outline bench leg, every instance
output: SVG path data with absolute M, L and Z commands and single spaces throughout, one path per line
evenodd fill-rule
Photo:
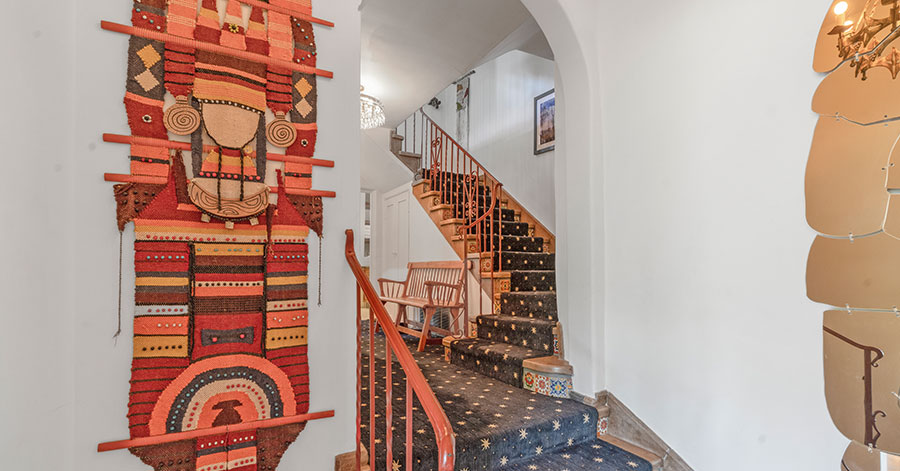
M 397 316 L 395 320 L 395 325 L 399 327 L 400 326 L 408 321 L 407 316 L 407 306 L 400 304 L 402 305 L 398 305 L 398 311 Z
M 460 333 L 463 332 L 466 326 L 464 324 L 462 327 L 458 324 L 465 321 L 459 317 L 460 312 L 460 308 L 450 308 L 451 317 L 454 321 L 450 327 L 451 335 L 456 336 L 463 337 L 465 336 Z
M 425 309 L 425 317 L 419 344 L 418 349 L 419 352 L 424 352 L 427 341 L 430 336 L 430 326 L 433 316 L 435 312 L 435 308 L 431 307 Z

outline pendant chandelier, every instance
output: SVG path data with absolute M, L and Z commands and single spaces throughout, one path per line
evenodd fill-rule
M 386 120 L 383 105 L 379 99 L 363 93 L 364 87 L 360 86 L 360 93 L 361 129 L 371 129 L 383 126 Z

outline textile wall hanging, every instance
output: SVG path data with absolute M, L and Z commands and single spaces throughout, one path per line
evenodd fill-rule
M 823 326 L 825 389 L 828 408 L 836 427 L 851 441 L 839 469 L 850 471 L 888 471 L 900 468 L 900 334 L 900 201 L 900 150 L 897 145 L 900 134 L 900 50 L 900 0 L 837 0 L 832 2 L 818 36 L 813 69 L 826 75 L 813 98 L 813 110 L 820 115 L 808 163 L 806 179 L 807 220 L 819 234 L 813 244 L 807 264 L 808 298 L 833 307 L 825 313 Z
M 469 105 L 470 99 L 471 80 L 470 77 L 473 72 L 456 82 L 457 139 L 460 144 L 465 148 L 469 148 L 470 122 L 470 109 Z
M 131 135 L 104 135 L 106 141 L 130 145 L 131 172 L 127 175 L 106 174 L 107 181 L 115 181 L 118 229 L 134 223 L 135 303 L 133 357 L 127 417 L 131 438 L 99 445 L 100 451 L 126 448 L 156 470 L 272 470 L 310 420 L 333 416 L 333 411 L 309 413 L 308 319 L 308 236 L 311 229 L 322 237 L 322 199 L 335 193 L 310 189 L 314 166 L 333 167 L 332 161 L 314 159 L 317 130 L 317 86 L 332 73 L 316 68 L 317 56 L 313 25 L 334 26 L 312 16 L 311 0 L 134 0 L 131 26 L 102 21 L 103 29 L 130 35 L 124 104 Z

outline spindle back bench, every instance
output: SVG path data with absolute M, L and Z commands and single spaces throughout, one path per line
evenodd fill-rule
M 407 278 L 404 282 L 385 279 L 378 279 L 381 292 L 381 301 L 385 304 L 395 302 L 398 306 L 398 313 L 394 323 L 399 331 L 419 338 L 418 352 L 424 351 L 426 344 L 441 344 L 442 338 L 431 338 L 431 333 L 446 336 L 459 334 L 462 330 L 458 327 L 460 315 L 466 315 L 465 296 L 466 267 L 463 261 L 450 261 L 446 262 L 419 262 L 409 263 Z M 450 330 L 430 325 L 438 308 L 447 308 L 451 314 Z M 409 318 L 408 311 L 410 307 L 423 309 L 425 313 L 424 321 L 420 323 Z M 463 320 L 463 330 L 469 325 L 467 318 Z

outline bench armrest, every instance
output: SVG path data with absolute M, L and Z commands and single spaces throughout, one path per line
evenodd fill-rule
M 461 293 L 461 288 L 459 285 L 430 281 L 426 281 L 425 286 L 427 294 L 428 304 L 432 306 L 441 307 L 456 307 L 460 306 L 459 300 Z M 437 302 L 434 297 L 438 298 Z
M 406 282 L 386 279 L 381 277 L 378 281 L 381 294 L 382 297 L 395 298 L 402 297 L 406 287 Z

